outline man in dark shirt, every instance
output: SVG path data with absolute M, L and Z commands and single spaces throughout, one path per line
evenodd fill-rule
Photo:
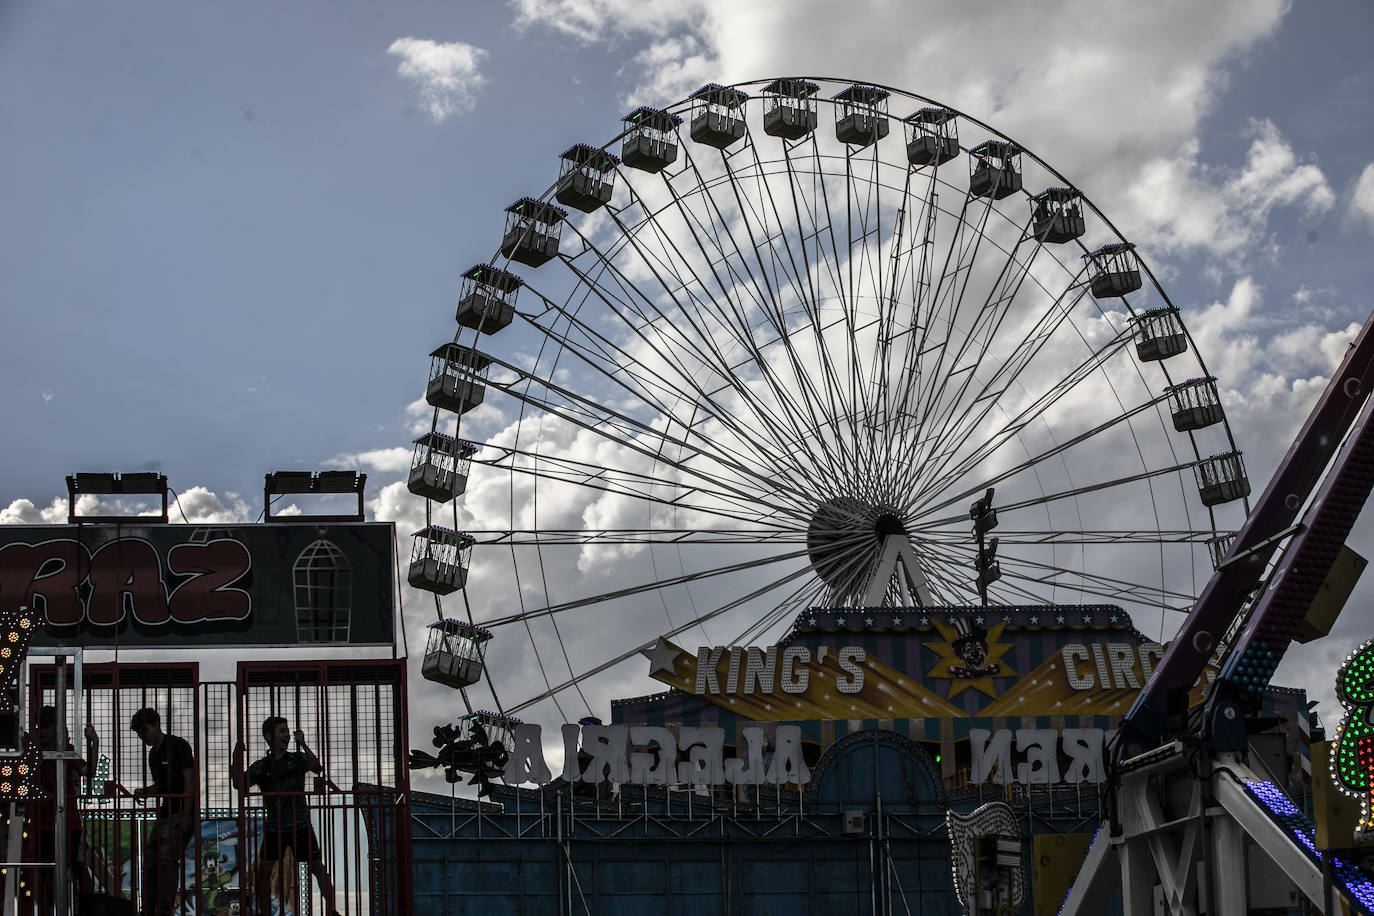
M 236 745 L 231 762 L 231 775 L 240 792 L 246 796 L 250 785 L 257 785 L 263 794 L 264 828 L 254 881 L 255 895 L 260 913 L 270 913 L 271 877 L 273 867 L 281 862 L 287 849 L 291 849 L 297 862 L 305 861 L 318 883 L 328 914 L 337 916 L 334 887 L 322 860 L 321 850 L 310 820 L 310 812 L 304 796 L 304 781 L 306 772 L 322 772 L 323 768 L 315 753 L 306 745 L 303 732 L 297 729 L 293 734 L 298 751 L 288 751 L 293 735 L 284 716 L 270 716 L 263 722 L 262 733 L 268 747 L 268 755 L 250 764 L 246 776 L 243 769 L 244 747 L 241 741 Z
M 147 762 L 153 785 L 134 789 L 135 798 L 154 797 L 159 799 L 155 821 L 144 845 L 143 874 L 144 913 L 171 916 L 175 898 L 182 874 L 185 849 L 194 832 L 196 821 L 198 781 L 192 749 L 185 739 L 162 732 L 159 715 L 155 709 L 145 707 L 131 718 L 131 728 L 148 747 Z

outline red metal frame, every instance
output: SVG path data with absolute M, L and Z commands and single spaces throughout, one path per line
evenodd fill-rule
M 249 912 L 248 876 L 257 851 L 246 841 L 250 811 L 259 805 L 256 791 L 241 797 L 228 773 L 233 743 L 244 740 L 248 762 L 260 755 L 259 714 L 277 704 L 295 728 L 304 725 L 310 743 L 326 765 L 325 778 L 307 785 L 307 796 L 321 828 L 319 838 L 326 857 L 347 871 L 334 875 L 340 911 L 349 916 L 407 914 L 412 911 L 406 659 L 334 661 L 239 662 L 234 682 L 201 681 L 197 662 L 83 664 L 83 701 L 103 739 L 102 756 L 110 756 L 112 781 L 131 789 L 147 783 L 144 748 L 127 728 L 130 715 L 146 704 L 160 709 L 166 730 L 192 742 L 200 773 L 200 806 L 211 819 L 228 814 L 240 827 L 240 909 Z M 89 818 L 115 823 L 136 821 L 143 809 L 126 796 L 102 798 L 102 786 L 91 784 L 79 801 Z M 29 702 L 34 711 L 55 686 L 55 664 L 30 666 Z M 141 695 L 130 709 L 122 695 L 132 688 L 172 690 L 157 697 Z M 190 893 L 203 900 L 202 874 L 198 867 Z M 102 847 L 119 850 L 120 827 Z M 203 861 L 200 832 L 196 833 L 196 861 Z M 359 909 L 363 890 L 370 901 L 368 909 Z M 115 861 L 115 875 L 122 874 L 125 862 Z M 136 899 L 139 875 L 130 881 Z M 188 690 L 191 716 L 185 715 Z

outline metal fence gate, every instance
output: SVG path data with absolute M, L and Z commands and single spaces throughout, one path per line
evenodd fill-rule
M 230 774 L 235 744 L 245 745 L 245 767 L 268 752 L 260 727 L 268 716 L 285 716 L 291 730 L 300 729 L 323 766 L 322 774 L 308 774 L 302 796 L 321 852 L 320 863 L 335 889 L 335 908 L 346 916 L 410 914 L 412 896 L 409 833 L 405 661 L 389 660 L 240 662 L 234 682 L 201 682 L 197 663 L 85 664 L 80 700 L 84 720 L 94 725 L 99 738 L 98 752 L 88 755 L 83 736 L 75 733 L 77 698 L 67 678 L 68 734 L 91 765 L 77 782 L 82 834 L 74 891 L 132 900 L 141 912 L 154 912 L 143 872 L 146 844 L 155 816 L 153 801 L 132 797 L 132 789 L 151 784 L 146 747 L 129 726 L 134 713 L 148 706 L 159 711 L 163 732 L 183 737 L 193 748 L 199 781 L 198 825 L 186 847 L 175 896 L 175 913 L 220 916 L 257 911 L 254 882 L 258 881 L 264 819 L 262 794 L 254 788 L 244 795 Z M 270 881 L 271 912 L 283 916 L 327 916 L 329 909 L 305 862 L 287 853 L 263 868 Z M 55 705 L 56 665 L 32 666 L 28 699 L 32 718 L 41 705 Z

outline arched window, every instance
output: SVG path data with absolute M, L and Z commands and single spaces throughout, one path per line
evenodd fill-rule
M 327 539 L 319 539 L 308 544 L 297 557 L 293 570 L 295 606 L 299 640 L 304 643 L 344 641 L 348 640 L 351 615 L 351 566 L 339 547 Z

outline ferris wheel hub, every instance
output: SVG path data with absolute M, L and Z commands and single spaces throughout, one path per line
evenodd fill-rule
M 807 529 L 807 550 L 812 567 L 827 584 L 834 587 L 854 586 L 876 562 L 887 538 L 893 535 L 907 535 L 905 523 L 894 509 L 852 496 L 840 496 L 825 500 L 814 510 Z

